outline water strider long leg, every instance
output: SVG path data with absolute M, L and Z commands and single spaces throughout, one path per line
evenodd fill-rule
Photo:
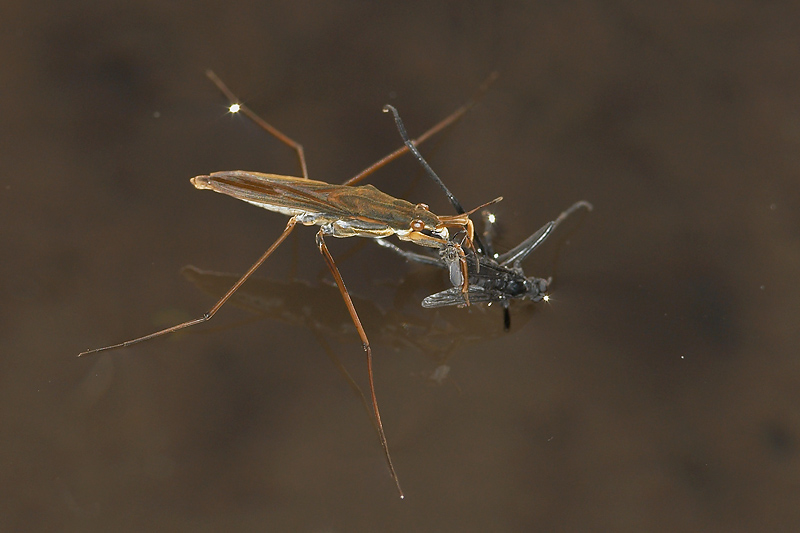
M 288 236 L 291 232 L 296 224 L 296 218 L 292 216 L 289 220 L 283 232 L 268 249 L 228 291 L 220 299 L 210 310 L 201 317 L 137 338 L 120 343 L 104 347 L 88 350 L 80 353 L 78 357 L 85 355 L 108 350 L 130 346 L 142 342 L 205 322 L 211 319 L 214 315 L 240 287 L 263 263 Z
M 298 143 L 264 120 L 246 106 L 222 81 L 211 69 L 206 71 L 207 77 L 213 82 L 232 104 L 238 105 L 241 112 L 260 127 L 296 151 L 300 162 L 302 177 L 308 179 L 308 175 L 306 162 L 302 145 Z
M 307 166 L 302 145 L 298 143 L 264 120 L 243 103 L 212 70 L 207 70 L 206 74 L 231 103 L 239 106 L 239 110 L 260 127 L 296 151 L 299 159 L 303 178 L 308 179 Z M 465 104 L 418 137 L 412 141 L 416 147 L 456 122 L 463 117 L 468 110 L 475 106 L 498 76 L 498 72 L 493 72 L 481 85 L 475 95 Z M 404 145 L 371 165 L 343 183 L 345 185 L 354 185 L 385 165 L 409 151 L 408 146 Z
M 317 245 L 329 268 L 339 289 L 345 304 L 360 337 L 367 356 L 367 364 L 368 376 L 372 405 L 379 437 L 390 472 L 401 498 L 405 498 L 391 459 L 385 434 L 382 423 L 377 401 L 374 384 L 372 354 L 368 338 L 336 264 L 325 243 L 323 235 L 325 231 L 321 228 L 317 234 L 316 239 Z
M 310 331 L 326 353 L 327 357 L 350 387 L 352 391 L 358 398 L 365 410 L 366 416 L 371 422 L 376 432 L 379 434 L 378 426 L 371 413 L 371 408 L 363 392 L 350 373 L 338 358 L 330 344 L 322 333 L 318 332 L 318 326 L 310 322 L 304 325 Z

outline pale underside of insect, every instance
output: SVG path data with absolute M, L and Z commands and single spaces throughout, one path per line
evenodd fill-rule
M 297 152 L 303 177 L 284 176 L 244 171 L 225 171 L 193 177 L 190 182 L 197 188 L 213 190 L 290 217 L 285 228 L 275 241 L 207 313 L 198 318 L 128 341 L 82 352 L 79 356 L 129 346 L 208 321 L 264 262 L 290 234 L 297 223 L 320 226 L 315 241 L 332 275 L 361 341 L 367 357 L 367 370 L 372 406 L 378 434 L 390 472 L 402 499 L 403 495 L 391 458 L 378 407 L 373 378 L 372 354 L 368 338 L 338 269 L 325 243 L 325 236 L 342 238 L 355 236 L 380 239 L 393 235 L 422 246 L 448 250 L 456 255 L 463 278 L 462 288 L 464 299 L 468 303 L 467 264 L 461 245 L 450 240 L 450 228 L 464 234 L 463 241 L 471 250 L 474 231 L 469 215 L 478 209 L 449 216 L 438 216 L 432 213 L 425 204 L 414 204 L 391 196 L 370 185 L 352 186 L 375 170 L 397 157 L 461 117 L 474 104 L 474 100 L 462 107 L 421 136 L 415 141 L 385 157 L 341 186 L 308 179 L 303 147 L 253 113 L 236 98 L 213 72 L 207 71 L 208 76 L 240 111 Z
M 444 364 L 463 346 L 487 341 L 504 334 L 503 328 L 476 306 L 476 313 L 465 313 L 453 307 L 431 316 L 430 312 L 402 300 L 424 280 L 426 284 L 430 278 L 424 275 L 420 276 L 413 275 L 383 284 L 394 291 L 395 296 L 393 306 L 381 306 L 371 298 L 349 292 L 372 343 L 392 352 L 414 350 L 436 365 Z M 321 280 L 309 281 L 295 278 L 283 279 L 266 278 L 255 274 L 231 298 L 228 303 L 256 315 L 252 320 L 266 319 L 309 329 L 324 347 L 331 340 L 344 344 L 359 338 L 347 311 L 341 304 L 341 297 L 336 286 Z M 180 273 L 199 289 L 217 299 L 221 296 L 241 277 L 241 273 L 223 273 L 186 265 Z M 514 322 L 518 327 L 534 316 L 520 308 L 521 319 Z M 226 324 L 221 328 L 228 329 L 236 325 Z

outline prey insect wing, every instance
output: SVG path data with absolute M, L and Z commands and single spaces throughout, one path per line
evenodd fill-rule
M 453 306 L 465 306 L 466 301 L 460 287 L 450 287 L 452 288 L 425 297 L 422 302 L 422 306 L 426 308 L 435 308 Z M 484 303 L 488 304 L 500 301 L 499 294 L 495 291 L 489 291 L 478 285 L 469 284 L 468 294 L 470 303 Z
M 520 299 L 524 298 L 534 301 L 541 301 L 545 296 L 550 280 L 532 277 L 526 277 L 519 265 L 511 268 L 498 263 L 490 257 L 482 254 L 478 256 L 480 264 L 479 270 L 472 257 L 467 257 L 469 290 L 468 295 L 471 301 L 479 303 L 506 303 L 512 299 Z M 465 302 L 459 285 L 457 285 L 449 289 L 430 295 L 422 300 L 422 306 L 428 308 L 451 306 L 464 306 Z M 440 257 L 440 267 L 453 269 L 453 260 L 448 258 L 445 252 Z

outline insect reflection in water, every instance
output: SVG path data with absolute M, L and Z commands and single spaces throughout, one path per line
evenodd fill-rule
M 504 334 L 506 330 L 495 320 L 487 320 L 487 309 L 476 306 L 471 314 L 455 308 L 443 309 L 436 315 L 424 310 L 416 302 L 409 306 L 404 304 L 408 297 L 397 297 L 398 303 L 383 308 L 370 299 L 350 292 L 353 303 L 360 309 L 363 327 L 369 330 L 374 344 L 394 350 L 414 349 L 438 366 L 447 363 L 451 356 L 462 346 L 492 339 Z M 336 287 L 326 283 L 312 283 L 301 280 L 275 280 L 253 275 L 230 299 L 230 304 L 258 315 L 257 319 L 265 319 L 308 328 L 322 343 L 331 338 L 347 344 L 358 337 L 347 312 L 337 302 L 341 297 Z M 214 297 L 220 297 L 242 275 L 204 270 L 190 265 L 182 269 L 181 274 L 199 289 Z M 514 328 L 521 328 L 535 312 L 535 306 L 520 306 L 521 320 L 515 321 Z M 415 291 L 413 276 L 409 276 L 395 288 L 396 293 L 405 295 Z

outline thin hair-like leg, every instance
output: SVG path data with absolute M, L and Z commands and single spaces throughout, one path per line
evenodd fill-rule
M 302 176 L 308 180 L 308 173 L 303 146 L 270 124 L 244 104 L 210 68 L 206 73 L 207 77 L 212 81 L 231 103 L 238 105 L 241 112 L 260 127 L 297 152 L 301 168 Z M 460 107 L 450 115 L 432 127 L 413 141 L 414 145 L 419 145 L 459 120 L 474 106 L 497 78 L 499 73 L 493 72 L 480 86 L 476 94 L 465 104 Z M 409 151 L 408 147 L 404 145 L 371 165 L 343 183 L 345 185 L 353 185 L 361 181 L 374 172 Z
M 523 261 L 527 256 L 541 245 L 557 227 L 572 214 L 579 209 L 583 208 L 588 211 L 592 211 L 593 207 L 589 202 L 582 200 L 575 203 L 563 212 L 553 221 L 546 224 L 540 229 L 511 250 L 499 256 L 496 260 L 502 265 L 517 264 Z
M 316 237 L 317 245 L 327 264 L 339 289 L 348 311 L 360 337 L 367 356 L 367 371 L 373 410 L 377 426 L 378 434 L 392 477 L 402 500 L 404 495 L 391 459 L 385 434 L 382 423 L 377 401 L 374 384 L 372 354 L 368 338 L 359 318 L 356 310 L 339 271 L 324 241 L 323 230 L 321 227 Z
M 303 178 L 309 179 L 306 160 L 303 146 L 273 126 L 244 104 L 211 69 L 207 69 L 205 74 L 216 86 L 228 100 L 231 106 L 236 105 L 243 114 L 261 128 L 274 137 L 294 150 L 297 154 L 300 166 L 301 173 Z M 297 239 L 293 237 L 292 242 L 293 244 L 289 274 L 289 278 L 294 278 L 297 270 Z
M 352 391 L 358 398 L 365 410 L 366 416 L 371 422 L 376 431 L 378 431 L 377 424 L 375 423 L 374 418 L 371 414 L 371 408 L 363 392 L 349 372 L 339 359 L 330 344 L 325 338 L 323 334 L 318 331 L 318 327 L 309 320 L 305 325 L 312 333 L 316 340 L 322 347 L 331 363 L 335 366 L 337 370 L 350 387 Z
M 241 112 L 260 127 L 276 138 L 296 151 L 300 164 L 302 176 L 308 180 L 308 173 L 303 146 L 292 139 L 264 120 L 243 103 L 225 84 L 211 69 L 206 71 L 207 77 L 212 81 L 231 103 L 237 105 Z
M 272 245 L 268 249 L 226 293 L 220 299 L 212 308 L 201 317 L 140 337 L 120 343 L 95 349 L 87 350 L 77 355 L 80 357 L 89 354 L 120 348 L 126 347 L 183 329 L 205 322 L 211 319 L 214 315 L 240 287 L 263 263 L 287 237 L 293 229 L 296 223 L 296 218 L 292 216 L 289 220 L 285 229 Z

